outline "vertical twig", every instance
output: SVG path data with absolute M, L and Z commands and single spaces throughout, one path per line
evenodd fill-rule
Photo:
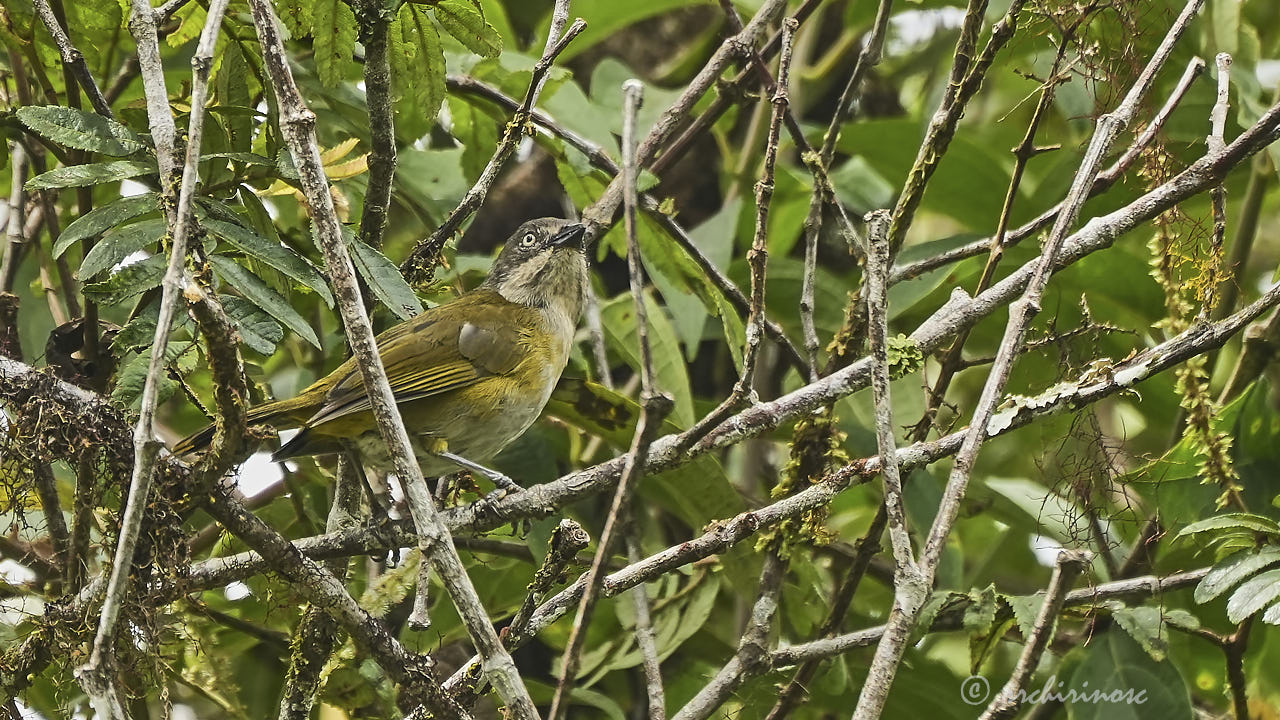
M 665 696 L 661 671 L 661 664 L 656 643 L 656 635 L 652 622 L 650 604 L 644 583 L 640 583 L 630 590 L 636 616 L 635 632 L 637 645 L 642 657 L 642 664 L 646 682 L 647 713 L 649 720 L 666 720 Z M 633 564 L 639 561 L 642 556 L 633 518 L 631 524 L 631 530 L 626 538 L 628 562 Z
M 1201 320 L 1208 320 L 1214 312 L 1218 301 L 1218 287 L 1222 270 L 1222 257 L 1227 225 L 1225 184 L 1220 182 L 1211 190 L 1210 195 L 1214 225 L 1211 239 L 1209 277 L 1204 290 L 1205 294 L 1200 312 Z M 1206 140 L 1209 153 L 1220 153 L 1225 146 L 1224 134 L 1229 105 L 1231 55 L 1225 52 L 1217 54 L 1215 61 L 1217 72 L 1217 97 L 1210 114 L 1211 130 Z
M 365 48 L 364 77 L 366 101 L 369 117 L 372 152 L 369 157 L 369 176 L 360 223 L 359 240 L 374 248 L 380 248 L 389 210 L 393 180 L 397 161 L 397 154 L 388 52 L 389 11 L 386 3 L 376 0 L 363 0 L 355 4 L 360 22 L 361 41 Z
M 765 285 L 768 257 L 768 222 L 774 188 L 775 168 L 781 127 L 788 105 L 787 92 L 794 34 L 798 24 L 794 17 L 783 20 L 782 41 L 776 87 L 771 99 L 772 111 L 766 142 L 762 174 L 756 185 L 756 216 L 752 246 L 747 258 L 750 269 L 751 292 L 742 369 L 739 379 L 725 400 L 680 437 L 679 450 L 690 447 L 740 407 L 743 402 L 754 400 L 753 384 L 761 341 L 766 332 L 765 299 Z
M 109 718 L 120 710 L 110 679 L 112 646 L 118 617 L 128 591 L 128 578 L 154 474 L 156 460 L 161 443 L 154 433 L 154 419 L 170 333 L 183 283 L 187 239 L 192 221 L 192 206 L 196 187 L 209 73 L 223 14 L 230 0 L 213 0 L 193 59 L 193 84 L 187 148 L 176 209 L 170 219 L 171 252 L 163 283 L 160 309 L 141 401 L 139 419 L 134 432 L 134 463 L 126 507 L 101 616 L 89 661 L 76 672 L 99 713 Z M 148 109 L 159 163 L 167 186 L 173 179 L 176 152 L 171 135 L 165 144 L 161 138 L 166 121 L 169 128 L 173 127 L 161 66 L 144 65 L 144 81 L 147 87 Z M 132 25 L 141 57 L 149 44 L 159 61 L 153 17 L 147 0 L 134 0 Z
M 980 449 L 988 434 L 988 425 L 1000 399 L 1028 327 L 1036 314 L 1058 252 L 1075 222 L 1108 150 L 1136 111 L 1139 103 L 1168 59 L 1176 42 L 1204 0 L 1189 0 L 1149 62 L 1116 110 L 1099 118 L 1097 128 L 1074 179 L 1053 229 L 1045 240 L 1033 273 L 1022 296 L 1011 305 L 1004 335 L 971 421 L 955 459 L 943 497 L 919 561 L 926 585 L 931 587 L 946 542 L 950 534 Z M 910 632 L 918 617 L 918 613 L 892 614 L 872 662 L 872 673 L 879 666 L 897 666 L 901 661 Z M 864 687 L 853 717 L 857 720 L 873 720 L 880 717 L 890 686 L 869 684 Z
M 880 0 L 872 30 L 865 40 L 854 67 L 837 103 L 835 111 L 828 125 L 818 154 L 817 163 L 824 168 L 829 168 L 834 157 L 842 126 L 852 114 L 862 81 L 868 70 L 880 62 L 889 18 L 894 0 Z M 805 254 L 800 307 L 800 315 L 808 361 L 813 368 L 818 368 L 819 341 L 814 320 L 816 271 L 818 243 L 823 222 L 823 199 L 816 184 L 804 225 Z
M 110 105 L 98 87 L 82 54 L 75 46 L 68 35 L 66 29 L 56 16 L 48 0 L 34 0 L 35 9 L 53 39 L 69 75 L 76 81 L 89 97 L 90 102 L 97 113 L 109 118 L 113 117 Z
M 569 700 L 568 696 L 575 681 L 581 653 L 615 537 L 626 518 L 634 488 L 643 472 L 650 443 L 674 405 L 673 399 L 655 386 L 651 344 L 648 335 L 648 320 L 643 272 L 637 236 L 637 189 L 638 169 L 635 130 L 636 115 L 642 102 L 643 84 L 633 79 L 623 84 L 623 101 L 622 173 L 624 193 L 624 220 L 628 242 L 628 263 L 631 292 L 635 307 L 637 332 L 640 347 L 641 393 L 642 409 L 591 567 L 586 576 L 585 590 L 578 604 L 573 626 L 563 656 L 562 671 L 548 716 L 549 720 L 558 720 L 566 715 Z
M 263 50 L 265 63 L 279 103 L 281 129 L 298 170 L 317 240 L 323 252 L 352 351 L 370 399 L 373 414 L 407 496 L 420 548 L 442 580 L 482 657 L 490 681 L 517 720 L 539 717 L 509 653 L 503 647 L 442 521 L 411 449 L 409 438 L 400 417 L 355 280 L 355 274 L 334 208 L 315 135 L 316 115 L 305 105 L 289 66 L 273 8 L 267 0 L 249 0 L 254 22 Z
M 1088 565 L 1088 554 L 1079 551 L 1063 550 L 1059 554 L 1030 636 L 1024 639 L 1023 649 L 1012 676 L 983 712 L 980 720 L 994 720 L 998 718 L 1011 718 L 1017 713 L 1027 684 L 1035 670 L 1043 653 L 1052 637 L 1058 616 L 1065 602 L 1067 593 L 1078 576 Z
M 18 269 L 24 249 L 25 240 L 23 234 L 25 215 L 26 196 L 23 188 L 28 164 L 27 156 L 20 143 L 14 142 L 10 149 L 11 191 L 8 201 L 8 209 L 5 250 L 0 265 L 0 293 L 11 293 L 14 287 Z

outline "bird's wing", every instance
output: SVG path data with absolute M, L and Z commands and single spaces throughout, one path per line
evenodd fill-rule
M 508 303 L 492 291 L 481 290 L 469 293 L 445 306 L 428 310 L 416 317 L 389 330 L 378 338 L 378 346 L 396 403 L 401 404 L 466 387 L 486 377 L 510 373 L 529 352 L 513 317 L 528 309 Z M 343 375 L 329 392 L 324 402 L 306 424 L 311 427 L 372 408 L 358 369 L 350 359 L 338 372 Z M 439 312 L 448 306 L 449 312 Z

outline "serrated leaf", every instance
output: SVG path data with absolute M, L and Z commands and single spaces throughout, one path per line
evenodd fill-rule
M 502 40 L 495 28 L 485 20 L 478 6 L 467 0 L 441 0 L 434 7 L 436 19 L 448 33 L 473 52 L 484 57 L 496 57 L 502 52 Z
M 1268 546 L 1256 552 L 1246 551 L 1226 558 L 1209 571 L 1196 587 L 1193 597 L 1196 603 L 1201 604 L 1211 601 L 1236 584 L 1269 566 L 1280 562 L 1280 547 Z
M 74 243 L 89 238 L 96 237 L 116 226 L 159 209 L 159 195 L 155 193 L 147 193 L 140 195 L 121 198 L 111 203 L 94 209 L 75 220 L 63 230 L 53 248 L 53 258 L 58 258 Z
M 424 9 L 407 2 L 400 9 L 389 30 L 390 56 L 393 85 L 398 96 L 411 97 L 419 115 L 432 120 L 436 117 L 445 96 L 445 59 L 439 33 Z
M 106 234 L 102 238 L 85 256 L 76 274 L 82 280 L 88 280 L 103 271 L 110 269 L 133 253 L 153 245 L 160 241 L 168 232 L 167 219 L 151 219 L 115 228 Z
M 279 18 L 293 39 L 297 39 L 311 34 L 312 25 L 311 0 L 275 0 Z
M 202 223 L 208 231 L 225 240 L 238 251 L 258 259 L 314 291 L 331 309 L 334 305 L 334 299 L 323 276 L 311 263 L 287 246 L 272 242 L 262 237 L 255 232 L 238 224 L 211 219 L 207 219 Z
M 24 186 L 27 190 L 34 190 L 73 187 L 81 187 L 131 178 L 158 172 L 154 161 L 112 161 L 106 162 L 61 167 L 38 175 L 28 180 Z
M 1169 631 L 1166 624 L 1162 608 L 1142 606 L 1143 607 L 1120 607 L 1113 609 L 1112 616 L 1116 621 L 1143 649 L 1152 659 L 1158 662 L 1162 661 L 1167 657 Z
M 121 356 L 127 351 L 149 346 L 154 340 L 155 332 L 158 321 L 158 302 L 153 302 L 125 324 L 112 340 L 112 348 Z M 181 317 L 182 313 L 175 313 L 175 322 Z
M 162 255 L 154 255 L 142 261 L 128 265 L 115 272 L 105 281 L 85 285 L 83 291 L 101 305 L 114 305 L 158 286 L 163 278 L 167 265 L 167 258 Z
M 94 152 L 110 156 L 127 156 L 144 149 L 146 145 L 139 136 L 120 123 L 97 114 L 73 108 L 60 106 L 27 106 L 17 109 L 16 116 L 27 128 L 49 140 L 69 148 Z
M 399 318 L 407 319 L 422 312 L 421 303 L 412 289 L 404 279 L 397 266 L 377 250 L 361 242 L 344 229 L 344 233 L 356 270 L 368 285 L 376 298 Z
M 146 376 L 150 363 L 150 352 L 142 352 L 126 363 L 119 373 L 111 394 L 112 399 L 121 405 L 132 406 L 139 400 L 144 389 Z M 164 356 L 164 367 L 170 366 L 192 349 L 192 342 L 174 341 L 167 344 Z M 157 398 L 159 402 L 163 402 L 171 396 L 176 386 L 175 382 L 163 374 L 159 379 Z
M 219 299 L 232 323 L 236 328 L 243 344 L 251 349 L 264 355 L 272 354 L 278 344 L 285 337 L 282 328 L 269 315 L 253 304 L 239 297 L 228 295 L 219 295 Z
M 1263 572 L 1244 583 L 1232 594 L 1227 604 L 1227 616 L 1231 622 L 1238 623 L 1280 599 L 1280 569 Z
M 324 86 L 335 87 L 343 78 L 344 73 L 352 61 L 352 53 L 356 39 L 356 21 L 352 9 L 343 0 L 318 0 L 311 4 L 311 11 L 314 58 L 317 74 Z
M 1015 619 L 1024 638 L 1030 638 L 1033 632 L 1035 623 L 1044 602 L 1044 594 L 1023 596 L 1008 596 L 1003 599 L 1009 605 L 1014 614 Z
M 209 258 L 221 278 L 247 299 L 317 348 L 322 347 L 314 330 L 286 300 L 262 280 L 232 260 L 223 256 L 214 255 Z
M 1175 540 L 1198 533 L 1223 530 L 1267 533 L 1265 534 L 1280 536 L 1280 524 L 1268 517 L 1247 513 L 1229 513 L 1204 519 L 1186 526 L 1175 536 Z

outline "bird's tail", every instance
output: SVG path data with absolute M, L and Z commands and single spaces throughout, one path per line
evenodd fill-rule
M 282 430 L 302 425 L 309 413 L 312 400 L 306 393 L 297 397 L 286 400 L 267 403 L 250 409 L 246 415 L 247 425 L 270 424 Z M 173 448 L 173 453 L 179 456 L 206 449 L 210 444 L 215 432 L 215 424 L 210 424 L 178 442 Z

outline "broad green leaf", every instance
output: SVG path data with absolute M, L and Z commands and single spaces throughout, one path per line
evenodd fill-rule
M 445 59 L 438 31 L 425 10 L 417 4 L 407 3 L 402 5 L 389 30 L 390 58 L 393 84 L 397 95 L 411 97 L 417 114 L 433 120 L 437 115 L 445 95 Z
M 1280 601 L 1280 569 L 1265 571 L 1244 583 L 1232 594 L 1227 603 L 1227 617 L 1233 623 L 1239 623 L 1250 616 L 1275 602 Z
M 151 352 L 145 350 L 128 361 L 120 371 L 110 396 L 114 401 L 125 406 L 132 406 L 139 401 L 145 385 L 146 375 L 149 368 Z M 195 354 L 192 350 L 192 342 L 172 341 L 166 347 L 164 357 L 164 367 L 169 367 L 181 360 L 188 370 L 194 365 Z M 161 374 L 157 388 L 159 402 L 163 402 L 171 396 L 176 388 L 176 383 L 166 375 Z
M 267 356 L 274 352 L 277 345 L 284 337 L 283 329 L 273 319 L 254 304 L 236 296 L 226 295 L 219 295 L 219 299 L 232 323 L 236 328 L 244 345 L 255 351 Z
M 647 0 L 643 2 L 620 2 L 616 0 L 575 0 L 573 7 L 574 15 L 590 19 L 590 23 L 580 36 L 566 48 L 560 57 L 560 62 L 564 62 L 612 36 L 620 30 L 633 23 L 679 8 L 688 8 L 689 0 Z M 537 32 L 541 38 L 547 35 L 548 21 L 543 19 Z
M 325 86 L 334 87 L 342 80 L 345 72 L 351 64 L 356 37 L 356 21 L 351 7 L 341 0 L 317 0 L 311 4 L 311 11 L 314 58 L 317 75 Z
M 24 186 L 27 190 L 35 190 L 72 187 L 80 187 L 118 181 L 124 179 L 157 173 L 155 161 L 111 161 L 109 162 L 60 167 L 29 179 Z
M 1186 685 L 1177 668 L 1170 662 L 1155 662 L 1127 633 L 1109 632 L 1089 645 L 1084 659 L 1064 687 L 1050 689 L 1065 695 L 1067 689 L 1075 690 L 1075 695 L 1067 697 L 1068 716 L 1072 720 L 1148 720 L 1155 717 L 1164 720 L 1191 720 L 1193 714 Z M 1045 701 L 1028 696 L 1028 703 Z
M 94 209 L 75 220 L 63 230 L 53 248 L 53 255 L 55 259 L 59 257 L 74 243 L 89 238 L 96 237 L 108 230 L 130 220 L 159 210 L 159 195 L 155 193 L 146 193 L 141 195 L 121 198 L 106 205 Z
M 110 156 L 127 156 L 144 149 L 146 145 L 140 137 L 120 123 L 91 112 L 63 106 L 26 106 L 18 109 L 16 115 L 23 124 L 34 132 L 54 142 L 69 148 L 94 152 Z
M 275 4 L 279 18 L 293 39 L 299 39 L 310 34 L 312 29 L 312 0 L 275 0 Z
M 209 219 L 205 219 L 202 223 L 206 229 L 226 241 L 240 252 L 260 260 L 316 292 L 329 308 L 334 306 L 334 300 L 324 278 L 314 266 L 304 258 L 288 247 L 263 238 L 253 231 L 238 224 Z
M 1152 659 L 1158 662 L 1165 660 L 1168 649 L 1168 635 L 1170 631 L 1165 625 L 1163 608 L 1143 606 L 1134 608 L 1124 607 L 1114 608 L 1112 616 L 1120 627 L 1134 639 Z
M 313 329 L 305 320 L 286 300 L 259 278 L 229 258 L 214 255 L 209 258 L 221 278 L 242 295 L 314 346 L 320 348 L 321 344 Z
M 167 219 L 151 219 L 115 228 L 104 235 L 100 241 L 85 255 L 77 274 L 82 281 L 88 280 L 103 271 L 111 268 L 136 251 L 145 249 L 159 242 L 168 232 Z
M 461 97 L 450 97 L 448 101 L 452 120 L 450 134 L 462 144 L 461 165 L 467 181 L 474 182 L 480 177 L 499 141 L 498 123 L 493 118 Z
M 121 356 L 128 351 L 145 347 L 153 343 L 157 324 L 159 303 L 154 301 L 127 322 L 116 335 L 112 342 L 113 349 Z M 184 313 L 175 313 L 175 322 L 179 321 Z
M 468 49 L 475 53 L 484 57 L 497 57 L 502 50 L 502 39 L 494 28 L 485 19 L 479 7 L 470 0 L 440 0 L 434 7 L 436 19 L 445 30 Z
M 675 331 L 662 308 L 646 293 L 646 303 L 649 339 L 658 389 L 671 395 L 676 401 L 670 420 L 685 429 L 693 424 L 694 418 L 691 389 Z M 623 294 L 603 304 L 601 308 L 602 322 L 609 345 L 622 356 L 638 373 L 639 365 L 639 343 L 635 310 L 629 292 Z
M 1236 584 L 1265 568 L 1280 562 L 1280 546 L 1267 546 L 1255 552 L 1248 551 L 1235 554 L 1218 563 L 1199 583 L 1194 592 L 1194 601 L 1201 604 L 1211 601 Z
M 163 278 L 167 265 L 167 257 L 160 255 L 154 255 L 146 259 L 126 266 L 114 272 L 104 281 L 85 285 L 84 292 L 101 305 L 114 305 L 158 286 Z
M 1178 539 L 1203 532 L 1209 532 L 1221 530 L 1264 533 L 1269 535 L 1280 536 L 1280 524 L 1268 517 L 1247 513 L 1229 513 L 1208 518 L 1192 523 L 1181 530 L 1174 539 Z
M 166 44 L 171 48 L 177 48 L 199 37 L 206 23 L 207 11 L 198 2 L 186 3 L 173 15 L 179 22 L 178 27 L 167 34 L 165 38 Z
M 358 240 L 344 229 L 344 233 L 356 270 L 368 285 L 377 299 L 402 320 L 412 317 L 422 312 L 422 305 L 413 290 L 404 279 L 397 266 L 376 249 Z

